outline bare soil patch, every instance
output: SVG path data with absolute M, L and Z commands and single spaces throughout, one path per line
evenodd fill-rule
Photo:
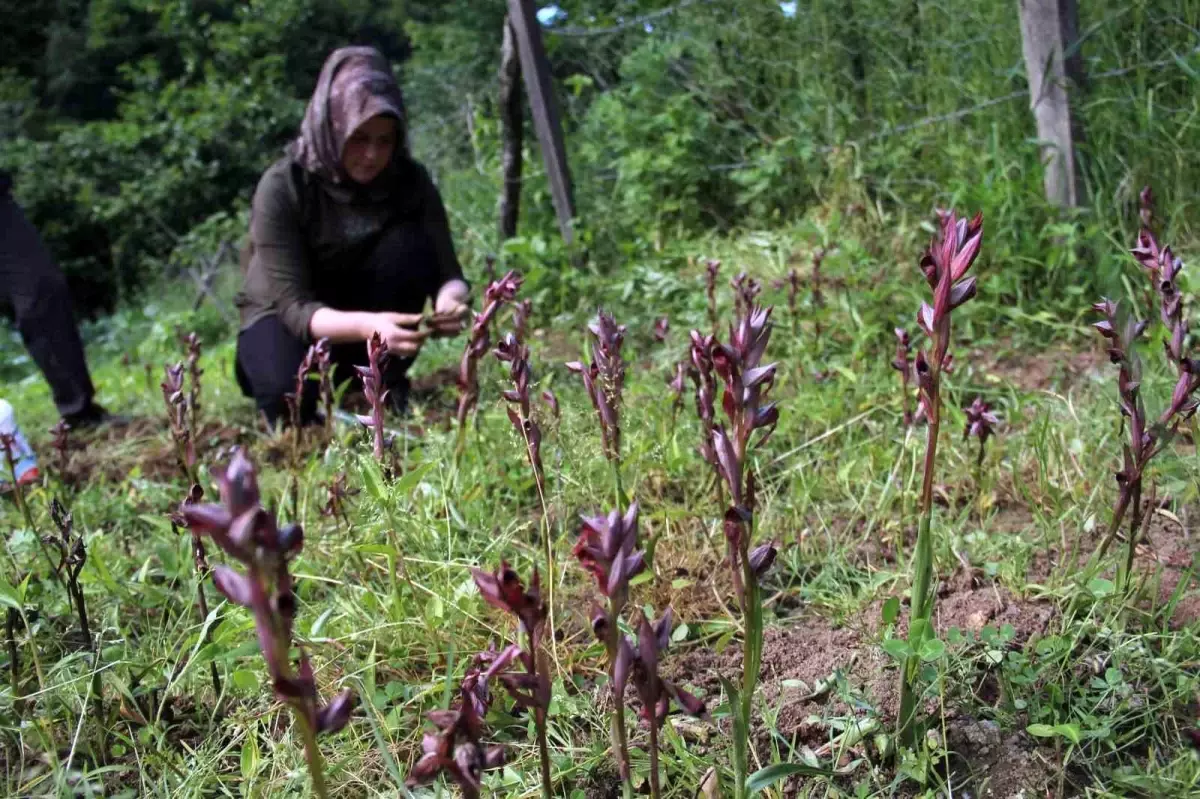
M 1194 508 L 1185 507 L 1176 512 L 1169 508 L 1161 507 L 1153 510 L 1146 533 L 1146 538 L 1137 546 L 1135 554 L 1135 570 L 1142 575 L 1149 575 L 1152 580 L 1160 569 L 1157 596 L 1159 606 L 1168 602 L 1182 580 L 1186 577 L 1200 543 L 1189 531 L 1188 520 L 1196 515 Z M 1171 616 L 1170 624 L 1173 629 L 1180 629 L 1200 621 L 1200 588 L 1196 584 L 1196 575 L 1190 575 L 1189 584 L 1182 589 L 1182 595 Z M 1152 512 L 1148 505 L 1144 511 Z
M 957 754 L 958 766 L 964 771 L 969 784 L 975 786 L 978 796 L 1011 799 L 1048 795 L 1052 784 L 1056 781 L 1059 770 L 1057 765 L 1049 761 L 1028 736 L 1022 732 L 1006 733 L 993 721 L 964 718 L 950 722 L 947 731 L 947 743 L 951 752 Z
M 972 359 L 984 376 L 992 376 L 1026 391 L 1042 391 L 1068 388 L 1103 374 L 1110 362 L 1100 346 L 1094 343 L 1079 345 L 1057 344 L 1040 352 L 1032 353 L 1000 344 L 991 351 L 974 351 Z
M 837 722 L 855 718 L 860 724 L 874 718 L 884 730 L 894 725 L 899 699 L 896 663 L 878 646 L 883 599 L 870 604 L 846 626 L 834 626 L 828 619 L 806 616 L 766 630 L 760 681 L 763 707 L 770 708 L 771 727 L 760 718 L 753 735 L 756 746 L 765 754 L 773 744 L 786 751 L 804 746 L 826 754 L 838 733 Z M 934 622 L 940 636 L 952 627 L 977 633 L 985 627 L 1013 626 L 1013 647 L 1045 633 L 1057 612 L 1053 604 L 1023 600 L 984 577 L 978 570 L 959 570 L 941 584 Z M 956 747 L 969 764 L 971 773 L 991 777 L 992 796 L 1008 796 L 1009 785 L 1039 785 L 1046 774 L 1032 744 L 1017 736 L 997 736 L 978 752 L 968 737 Z M 735 642 L 720 653 L 701 646 L 669 657 L 664 671 L 679 682 L 700 689 L 712 704 L 721 693 L 720 677 L 733 678 L 741 667 L 741 648 Z M 906 612 L 902 614 L 894 635 L 903 636 L 907 630 Z M 947 708 L 950 718 L 957 719 L 967 709 Z M 1003 771 L 1004 783 L 997 783 L 992 771 Z M 973 693 L 967 703 L 989 700 Z M 1007 757 L 1020 766 L 1014 769 L 1004 764 Z M 797 791 L 802 782 L 789 783 L 791 791 Z

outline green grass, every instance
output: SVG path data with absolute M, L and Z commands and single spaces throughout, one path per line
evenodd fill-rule
M 838 732 L 873 722 L 886 734 L 895 722 L 866 674 L 894 684 L 895 667 L 882 651 L 881 605 L 906 591 L 924 431 L 903 429 L 891 329 L 910 327 L 924 286 L 914 265 L 927 233 L 890 218 L 845 222 L 825 266 L 827 305 L 813 309 L 803 294 L 795 336 L 781 292 L 765 289 L 777 322 L 768 355 L 779 362 L 780 429 L 755 456 L 760 485 L 755 537 L 781 541 L 780 558 L 767 583 L 769 635 L 856 631 L 857 652 L 830 651 L 825 674 L 803 672 L 812 655 L 798 639 L 792 655 L 767 655 L 758 704 L 757 764 L 814 761 L 838 776 L 792 778 L 787 796 L 873 796 L 984 788 L 1016 769 L 1008 762 L 970 778 L 988 757 L 962 745 L 953 758 L 939 742 L 965 724 L 993 723 L 1050 786 L 1063 794 L 1182 796 L 1198 791 L 1200 767 L 1180 731 L 1194 726 L 1200 652 L 1195 620 L 1181 612 L 1192 594 L 1189 542 L 1165 515 L 1153 541 L 1183 553 L 1167 564 L 1139 558 L 1140 596 L 1119 596 L 1103 578 L 1081 582 L 1075 556 L 1089 553 L 1108 522 L 1119 443 L 1114 369 L 1098 357 L 1056 380 L 1072 354 L 1097 351 L 1081 311 L 1092 297 L 1016 307 L 995 302 L 986 286 L 1005 268 L 984 249 L 977 267 L 982 295 L 955 319 L 956 372 L 946 378 L 947 408 L 936 483 L 944 500 L 934 514 L 936 577 L 949 587 L 933 612 L 993 594 L 1005 609 L 978 629 L 958 618 L 938 624 L 947 651 L 926 664 L 926 706 L 939 732 L 896 771 L 880 754 L 874 733 L 855 743 Z M 47 466 L 45 482 L 29 496 L 40 534 L 48 533 L 50 498 L 68 503 L 89 548 L 82 579 L 100 654 L 97 661 L 73 644 L 74 617 L 14 506 L 0 506 L 7 546 L 1 574 L 31 623 L 18 637 L 23 699 L 0 687 L 6 795 L 301 796 L 309 790 L 299 736 L 270 692 L 249 615 L 207 590 L 213 618 L 198 618 L 189 542 L 166 519 L 186 488 L 171 472 L 159 380 L 163 363 L 182 359 L 174 329 L 198 330 L 205 339 L 203 416 L 233 430 L 228 436 L 198 442 L 203 466 L 216 465 L 235 434 L 259 464 L 265 503 L 306 527 L 305 549 L 293 567 L 300 604 L 295 635 L 311 653 L 323 696 L 350 686 L 361 700 L 350 727 L 322 743 L 334 796 L 405 796 L 401 783 L 420 751 L 424 712 L 444 706 L 475 651 L 512 636 L 511 624 L 480 601 L 468 569 L 509 560 L 524 575 L 541 562 L 541 509 L 521 444 L 502 410 L 503 369 L 489 356 L 481 370 L 484 392 L 463 460 L 453 460 L 455 433 L 436 424 L 395 444 L 401 475 L 385 480 L 372 463 L 367 434 L 342 428 L 334 445 L 305 451 L 296 498 L 284 451 L 262 434 L 232 378 L 233 335 L 210 306 L 190 312 L 190 296 L 177 294 L 158 308 L 124 312 L 88 330 L 101 402 L 147 421 L 126 438 L 107 433 L 73 458 L 104 466 L 76 487 L 58 483 L 44 431 L 55 421 L 47 389 L 27 366 L 9 359 L 7 395 Z M 692 796 L 710 766 L 730 774 L 729 721 L 706 650 L 728 659 L 739 645 L 713 483 L 695 451 L 699 433 L 690 390 L 676 418 L 665 386 L 672 362 L 685 354 L 687 329 L 706 326 L 701 270 L 683 265 L 689 255 L 722 257 L 722 314 L 731 311 L 727 279 L 741 268 L 769 283 L 793 264 L 804 272 L 817 227 L 806 219 L 776 231 L 670 244 L 660 255 L 604 277 L 588 272 L 536 277 L 526 288 L 544 308 L 571 307 L 555 297 L 588 297 L 580 311 L 536 316 L 532 358 L 538 389 L 553 386 L 564 409 L 560 425 L 543 415 L 543 447 L 556 561 L 554 675 L 549 737 L 558 796 L 606 796 L 615 782 L 608 750 L 603 648 L 591 638 L 586 614 L 592 587 L 571 556 L 580 514 L 610 509 L 611 482 L 592 408 L 564 363 L 582 349 L 587 312 L 602 303 L 629 327 L 624 418 L 625 487 L 642 505 L 642 540 L 657 539 L 653 574 L 636 587 L 631 601 L 657 616 L 670 602 L 679 624 L 666 664 L 684 684 L 706 692 L 717 724 L 669 722 L 662 737 L 665 796 Z M 538 796 L 537 755 L 531 722 L 501 697 L 489 718 L 488 740 L 506 744 L 510 762 L 486 782 L 497 796 Z M 1195 448 L 1179 442 L 1159 458 L 1148 478 L 1184 526 L 1198 505 Z M 1005 420 L 976 484 L 973 443 L 961 442 L 962 408 L 980 393 Z M 326 482 L 343 471 L 354 489 L 348 527 L 320 514 Z M 419 374 L 457 362 L 461 340 L 432 346 L 419 363 Z M 635 780 L 646 778 L 645 728 L 631 732 Z M 1150 368 L 1146 392 L 1151 409 L 1169 390 L 1169 376 Z M 653 319 L 664 312 L 672 321 L 666 345 L 652 341 Z M 1046 620 L 1032 635 L 1007 620 L 1028 612 Z M 1045 386 L 1031 381 L 1042 358 L 1054 363 Z M 963 590 L 963 560 L 977 570 L 977 587 Z M 213 696 L 208 663 L 222 675 L 224 694 Z M 803 690 L 776 677 L 792 665 Z M 1159 346 L 1152 340 L 1143 351 L 1157 367 Z M 453 402 L 450 386 L 430 406 Z M 1184 578 L 1174 593 L 1157 581 Z

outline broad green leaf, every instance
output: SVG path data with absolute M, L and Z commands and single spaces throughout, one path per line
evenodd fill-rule
M 406 496 L 412 492 L 419 484 L 425 475 L 430 471 L 434 464 L 431 462 L 426 462 L 407 471 L 396 481 L 394 488 L 394 492 L 398 494 Z
M 914 619 L 910 621 L 910 628 L 908 638 L 909 643 L 915 647 L 928 637 L 932 636 L 932 628 L 927 619 Z
M 882 610 L 882 620 L 885 625 L 893 624 L 899 616 L 900 606 L 900 601 L 898 597 L 892 596 L 884 604 Z
M 1063 724 L 1055 725 L 1054 730 L 1056 733 L 1067 739 L 1073 744 L 1077 745 L 1080 743 L 1082 735 L 1079 726 L 1073 723 L 1065 723 Z
M 372 642 L 372 648 L 366 667 L 362 673 L 362 679 L 363 691 L 362 695 L 367 696 L 373 696 L 376 691 L 376 665 L 377 643 Z
M 1115 590 L 1115 586 L 1112 581 L 1104 578 L 1093 578 L 1087 585 L 1088 591 L 1098 598 L 1102 598 L 1113 594 Z
M 378 465 L 372 461 L 364 459 L 360 464 L 360 472 L 367 490 L 373 499 L 381 505 L 386 503 L 388 498 L 383 482 L 383 478 Z
M 797 763 L 777 763 L 760 770 L 747 778 L 746 790 L 751 793 L 756 793 L 774 785 L 790 776 L 799 775 L 832 777 L 834 773 L 830 770 L 817 768 L 808 765 Z
M 230 679 L 235 688 L 241 691 L 250 692 L 258 691 L 259 685 L 259 679 L 255 672 L 248 670 L 236 670 L 231 675 Z
M 1058 734 L 1056 730 L 1053 726 L 1045 724 L 1032 724 L 1027 727 L 1026 732 L 1032 736 L 1046 738 L 1053 737 Z
M 903 660 L 913 655 L 913 650 L 907 641 L 897 638 L 886 639 L 882 644 L 882 647 L 886 653 L 898 660 Z
M 719 676 L 719 681 L 727 697 L 730 707 L 733 708 L 740 702 L 740 695 L 736 686 L 729 680 L 723 676 Z
M 651 581 L 654 579 L 654 572 L 648 569 L 643 571 L 634 577 L 629 581 L 629 585 L 634 586 L 642 585 Z
M 327 608 L 313 623 L 310 629 L 310 637 L 314 638 L 319 637 L 324 626 L 335 610 L 332 608 Z
M 945 644 L 940 640 L 936 638 L 928 638 L 923 641 L 920 648 L 920 658 L 926 662 L 930 662 L 939 659 L 945 654 L 946 648 Z
M 430 598 L 426 606 L 426 618 L 433 620 L 441 620 L 444 616 L 444 603 L 441 597 L 434 593 Z
M 392 557 L 398 556 L 397 550 L 392 546 L 384 544 L 377 544 L 366 543 L 353 546 L 354 551 L 365 554 L 382 555 Z
M 256 773 L 258 769 L 259 759 L 259 751 L 257 743 L 257 737 L 252 729 L 247 731 L 247 736 L 241 751 L 241 760 L 240 765 L 243 778 L 248 779 Z
M 858 375 L 847 367 L 835 364 L 833 368 L 845 378 L 850 383 L 856 383 L 858 379 Z
M 0 578 L 0 604 L 22 613 L 23 608 L 23 604 L 17 590 L 6 581 Z

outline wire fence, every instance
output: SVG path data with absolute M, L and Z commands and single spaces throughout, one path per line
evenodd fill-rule
M 877 196 L 924 202 L 932 189 L 970 193 L 972 184 L 1007 180 L 1035 192 L 1040 186 L 1037 145 L 1022 54 L 1016 6 L 1009 0 L 848 0 L 784 4 L 746 0 L 684 0 L 629 18 L 591 26 L 567 19 L 545 28 L 582 216 L 621 229 L 640 224 L 706 228 L 804 205 L 831 170 L 830 157 L 850 151 L 853 173 Z M 1200 150 L 1200 0 L 1096 0 L 1081 7 L 1079 50 L 1088 80 L 1073 95 L 1082 122 L 1084 167 L 1098 212 L 1120 210 L 1137 193 L 1129 187 L 1152 181 L 1186 215 L 1200 171 L 1192 154 Z M 408 75 L 418 155 L 475 200 L 463 213 L 483 240 L 494 241 L 489 215 L 499 186 L 494 74 L 485 69 L 416 69 Z M 543 175 L 531 131 L 526 137 L 527 214 L 547 213 Z

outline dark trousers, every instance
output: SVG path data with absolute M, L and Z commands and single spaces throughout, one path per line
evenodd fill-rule
M 69 416 L 89 409 L 95 393 L 78 330 L 65 277 L 33 226 L 10 195 L 0 192 L 0 303 L 10 307 L 14 313 L 16 326 L 28 351 L 49 384 L 60 416 Z
M 416 222 L 402 222 L 386 230 L 371 250 L 356 264 L 349 264 L 332 275 L 314 275 L 314 297 L 333 309 L 347 311 L 420 313 L 441 286 L 432 242 Z M 272 427 L 279 419 L 289 420 L 286 396 L 296 392 L 296 374 L 309 345 L 288 331 L 275 315 L 262 318 L 239 334 L 236 361 L 237 378 L 244 395 L 254 397 L 257 407 Z M 368 364 L 365 341 L 332 346 L 335 387 L 350 379 L 352 388 L 362 385 L 355 366 Z M 408 394 L 407 372 L 414 359 L 387 356 L 384 362 L 384 377 L 393 408 L 402 409 Z M 310 379 L 305 385 L 301 403 L 301 424 L 315 421 L 319 386 Z

